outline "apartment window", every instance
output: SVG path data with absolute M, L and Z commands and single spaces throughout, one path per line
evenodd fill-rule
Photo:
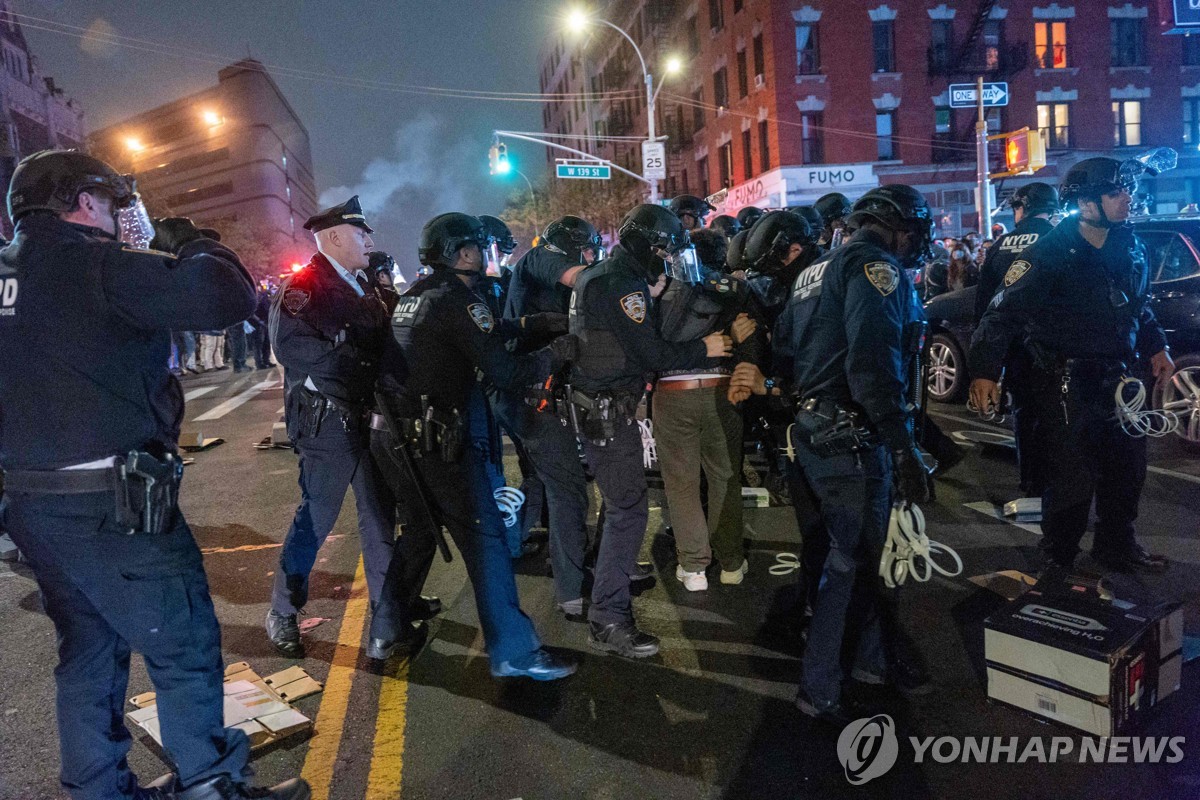
M 734 0 L 733 5 L 733 10 L 735 14 L 736 14 L 742 11 L 744 7 L 744 0 Z
M 697 24 L 697 18 L 694 16 L 688 20 L 688 26 L 687 33 L 689 54 L 693 57 L 699 56 L 700 50 L 700 43 Z
M 754 71 L 756 75 L 765 75 L 765 57 L 762 33 L 753 37 L 753 57 Z
M 1185 66 L 1200 66 L 1200 35 L 1186 35 L 1181 37 L 1182 41 L 1182 64 Z
M 938 163 L 958 161 L 962 152 L 958 148 L 957 138 L 954 128 L 954 118 L 952 109 L 947 107 L 936 107 L 935 112 L 935 134 L 932 152 L 933 162 Z
M 729 103 L 727 75 L 727 69 L 723 67 L 714 73 L 714 103 L 719 107 L 727 107 Z
M 1046 148 L 1065 148 L 1070 146 L 1070 106 L 1066 103 L 1055 103 L 1037 105 L 1038 127 Z
M 947 107 L 940 107 L 935 109 L 935 133 L 940 134 L 951 134 L 953 118 L 951 109 Z
M 1145 47 L 1144 20 L 1131 18 L 1110 19 L 1111 41 L 1111 66 L 1118 67 L 1145 66 Z
M 1141 144 L 1141 127 L 1142 105 L 1140 101 L 1114 101 L 1112 105 L 1114 122 L 1114 146 L 1136 146 Z
M 876 72 L 895 72 L 894 24 L 891 20 L 872 22 L 873 47 L 874 55 L 874 66 Z
M 1068 67 L 1068 53 L 1067 22 L 1037 22 L 1035 26 L 1035 66 L 1044 69 L 1062 69 Z
M 737 65 L 738 79 L 739 97 L 744 99 L 748 94 L 747 54 L 744 49 L 737 53 L 736 61 Z
M 733 185 L 733 148 L 731 140 L 720 146 L 718 152 L 719 160 L 720 180 L 718 188 L 727 188 Z
M 821 113 L 804 113 L 801 118 L 802 157 L 805 164 L 822 163 L 824 159 L 822 117 Z
M 758 125 L 760 156 L 760 166 L 762 173 L 771 169 L 769 134 L 768 120 L 761 120 Z
M 818 72 L 820 68 L 817 28 L 816 24 L 797 24 L 795 30 L 798 74 L 813 74 Z
M 701 197 L 706 197 L 711 194 L 709 180 L 708 159 L 706 155 L 697 161 L 697 168 L 699 184 L 699 193 Z
M 750 129 L 745 129 L 742 133 L 743 169 L 743 179 L 748 180 L 753 177 L 754 171 L 752 153 L 752 133 Z
M 5 45 L 3 54 L 7 71 L 16 78 L 23 82 L 28 83 L 28 65 L 24 53 L 13 47 Z
M 934 20 L 932 24 L 930 58 L 931 69 L 936 72 L 944 72 L 950 68 L 953 56 L 953 22 L 948 20 Z
M 881 111 L 876 113 L 877 156 L 879 160 L 892 160 L 896 158 L 895 129 L 895 111 Z
M 1183 140 L 1184 144 L 1200 145 L 1200 99 L 1194 98 L 1184 98 L 1183 103 Z
M 983 49 L 983 65 L 985 70 L 994 71 L 1000 69 L 1003 46 L 1004 32 L 1002 20 L 988 20 L 984 25 L 981 38 Z
M 708 0 L 710 27 L 715 31 L 719 31 L 724 28 L 723 7 L 723 0 Z
M 698 131 L 705 126 L 705 117 L 703 89 L 702 88 L 695 91 L 692 96 L 693 104 L 693 123 L 694 131 Z

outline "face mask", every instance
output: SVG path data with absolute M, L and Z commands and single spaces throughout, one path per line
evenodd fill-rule
M 956 250 L 953 255 L 957 259 L 963 260 L 967 258 L 967 252 L 964 250 Z
M 147 249 L 155 234 L 154 228 L 148 213 L 139 195 L 135 194 L 132 202 L 115 212 L 117 232 L 120 241 L 136 249 Z

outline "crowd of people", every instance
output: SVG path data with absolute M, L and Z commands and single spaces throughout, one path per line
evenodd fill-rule
M 1093 554 L 1108 569 L 1165 568 L 1132 534 L 1146 453 L 1103 412 L 1115 376 L 1142 363 L 1160 381 L 1172 371 L 1165 337 L 1149 309 L 1145 250 L 1126 224 L 1138 172 L 1127 162 L 1092 158 L 1071 169 L 1052 204 L 1042 190 L 1016 197 L 1017 230 L 1000 236 L 980 268 L 977 241 L 952 242 L 940 277 L 930 208 L 919 190 L 895 183 L 853 200 L 831 193 L 809 207 L 742 210 L 707 221 L 714 207 L 694 195 L 631 208 L 609 246 L 583 215 L 556 218 L 523 256 L 503 220 L 452 211 L 427 222 L 417 245 L 423 277 L 399 292 L 395 259 L 378 250 L 357 196 L 308 219 L 317 253 L 272 294 L 256 284 L 219 235 L 182 219 L 158 220 L 153 251 L 118 242 L 121 215 L 141 204 L 132 179 L 83 154 L 48 150 L 20 162 L 8 194 L 16 241 L 0 253 L 0 279 L 20 281 L 19 305 L 0 319 L 0 346 L 28 357 L 0 361 L 1 459 L 7 485 L 5 520 L 33 568 L 60 641 L 58 683 L 63 786 L 76 798 L 308 800 L 308 786 L 298 778 L 264 791 L 248 787 L 247 737 L 222 725 L 220 636 L 199 552 L 177 503 L 182 468 L 175 451 L 182 399 L 167 363 L 173 347 L 188 369 L 188 340 L 170 331 L 262 331 L 284 372 L 287 431 L 299 457 L 301 501 L 287 531 L 269 595 L 265 634 L 282 656 L 305 657 L 298 615 L 309 601 L 311 572 L 353 486 L 371 617 L 366 657 L 376 661 L 417 654 L 442 603 L 421 593 L 435 557 L 452 558 L 447 532 L 467 567 L 493 677 L 552 681 L 574 673 L 575 662 L 544 647 L 518 593 L 512 560 L 529 552 L 523 533 L 540 522 L 547 526 L 556 607 L 592 648 L 635 660 L 658 654 L 661 641 L 636 620 L 630 586 L 655 572 L 639 560 L 648 524 L 647 465 L 658 460 L 675 548 L 674 578 L 691 593 L 753 580 L 743 535 L 741 484 L 748 443 L 765 451 L 789 498 L 803 539 L 796 606 L 784 613 L 805 648 L 795 706 L 817 721 L 842 725 L 863 714 L 851 684 L 887 684 L 907 692 L 929 691 L 930 677 L 906 639 L 879 568 L 890 517 L 928 500 L 933 473 L 959 459 L 922 412 L 920 379 L 927 325 L 913 274 L 948 290 L 975 280 L 992 287 L 971 352 L 973 402 L 983 411 L 1002 405 L 1001 379 L 1046 446 L 1023 451 L 1043 477 L 1047 569 L 1071 569 L 1093 499 L 1100 519 Z M 120 719 L 131 650 L 142 652 L 158 694 L 163 741 L 175 771 L 152 787 L 139 787 L 125 760 L 130 738 Z M 526 505 L 519 515 L 503 475 L 501 435 L 517 448 Z M 600 496 L 599 522 L 588 530 L 591 483 Z M 1047 221 L 1061 204 L 1077 213 L 1055 228 Z

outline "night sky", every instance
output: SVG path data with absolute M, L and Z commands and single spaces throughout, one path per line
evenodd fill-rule
M 261 61 L 331 75 L 418 85 L 520 93 L 539 92 L 537 51 L 563 12 L 556 0 L 375 0 L 336 2 L 304 0 L 16 0 L 14 12 L 100 30 L 221 57 L 231 63 L 250 54 Z M 416 270 L 416 236 L 426 219 L 440 212 L 497 213 L 514 181 L 487 175 L 487 150 L 492 129 L 541 130 L 541 104 L 536 102 L 497 102 L 421 96 L 309 80 L 272 73 L 310 133 L 318 193 L 323 205 L 339 202 L 354 191 L 362 195 L 379 247 L 393 253 L 408 276 Z M 216 83 L 217 64 L 156 54 L 35 29 L 38 22 L 19 17 L 41 68 L 83 106 L 89 132 Z M 535 181 L 545 153 L 532 145 L 512 148 L 513 159 Z

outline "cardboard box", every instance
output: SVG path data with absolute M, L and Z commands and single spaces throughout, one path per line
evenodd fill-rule
M 322 685 L 297 666 L 261 679 L 246 662 L 237 662 L 226 667 L 224 682 L 224 726 L 241 729 L 249 737 L 252 749 L 260 748 L 292 734 L 311 728 L 313 723 L 290 704 L 294 701 L 322 691 Z M 129 720 L 144 730 L 162 747 L 162 742 L 158 719 L 155 694 L 151 692 L 131 697 L 130 702 L 136 710 L 128 713 Z
M 985 620 L 985 643 L 989 698 L 1038 716 L 1099 736 L 1112 736 L 1139 725 L 1153 707 L 1181 687 L 1183 611 L 1179 602 L 1135 604 L 1104 600 L 1092 593 L 1057 586 L 1045 589 L 1034 587 Z

